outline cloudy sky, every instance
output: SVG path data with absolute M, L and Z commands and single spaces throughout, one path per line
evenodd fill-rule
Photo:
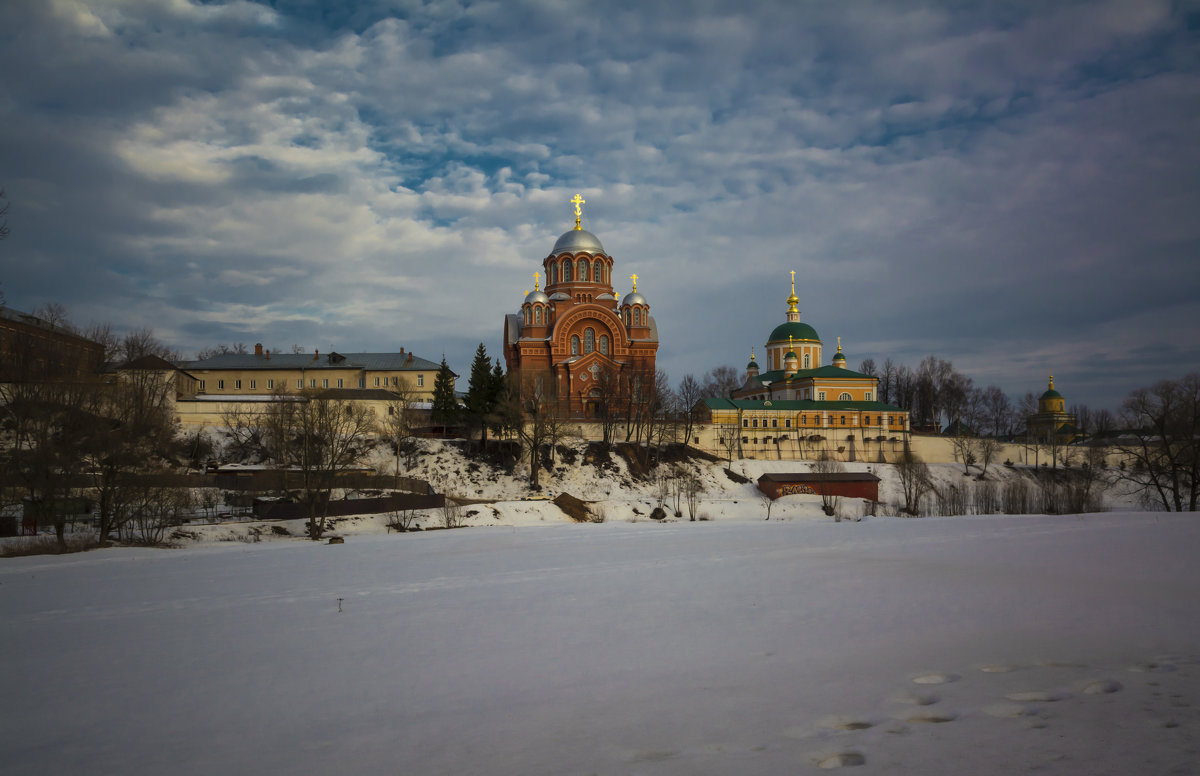
M 1200 2 L 660 2 L 231 0 L 14 0 L 0 4 L 0 179 L 10 201 L 10 237 L 0 244 L 0 283 L 8 305 L 23 310 L 60 302 L 78 324 L 107 320 L 119 329 L 146 326 L 186 355 L 220 342 L 359 351 L 411 350 L 465 373 L 477 342 L 500 356 L 503 315 L 516 309 L 558 235 L 574 225 L 570 197 L 584 195 L 584 226 L 601 238 L 622 279 L 635 272 L 659 325 L 661 365 L 673 380 L 725 363 L 741 367 L 783 317 L 793 268 L 803 316 L 832 348 L 840 335 L 852 367 L 868 356 L 915 365 L 929 353 L 951 360 L 980 385 L 997 384 L 1013 395 L 1042 389 L 1051 370 L 1068 401 L 1114 407 L 1131 388 L 1200 368 Z

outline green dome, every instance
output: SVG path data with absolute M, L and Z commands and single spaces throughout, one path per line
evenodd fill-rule
M 746 366 L 746 370 L 758 370 L 760 369 L 759 365 L 756 361 L 752 360 Z
M 803 340 L 820 341 L 818 334 L 810 325 L 799 322 L 787 322 L 776 327 L 771 333 L 767 342 L 787 341 L 789 336 L 794 340 Z
M 799 360 L 797 355 L 794 351 L 790 351 L 784 355 L 784 361 L 791 360 Z
M 1064 400 L 1064 397 L 1054 389 L 1049 389 L 1041 395 L 1040 399 L 1042 400 L 1055 399 Z
M 846 361 L 845 356 L 840 352 L 836 353 L 832 360 L 835 361 Z

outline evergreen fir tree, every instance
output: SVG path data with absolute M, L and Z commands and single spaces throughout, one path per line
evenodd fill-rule
M 486 449 L 487 426 L 488 420 L 494 409 L 495 399 L 492 376 L 491 365 L 484 344 L 480 342 L 471 366 L 468 389 L 465 399 L 466 410 L 473 422 L 479 424 L 481 449 Z
M 446 426 L 457 419 L 458 407 L 454 389 L 454 376 L 443 356 L 439 369 L 435 377 L 433 390 L 431 418 L 436 424 L 440 422 L 443 428 L 443 435 L 446 431 Z

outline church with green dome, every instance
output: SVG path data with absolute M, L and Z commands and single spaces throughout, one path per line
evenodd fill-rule
M 753 350 L 746 368 L 745 382 L 728 397 L 702 400 L 701 417 L 716 427 L 739 427 L 743 447 L 768 446 L 778 448 L 785 442 L 832 438 L 836 443 L 899 440 L 909 433 L 909 411 L 878 401 L 877 377 L 850 370 L 839 338 L 836 352 L 828 364 L 823 361 L 823 342 L 813 326 L 801 321 L 795 287 L 795 271 L 784 321 L 773 329 L 766 340 L 762 366 Z M 854 450 L 856 445 L 836 444 L 831 450 Z
M 1028 418 L 1028 435 L 1032 440 L 1067 442 L 1073 440 L 1078 434 L 1077 422 L 1075 414 L 1066 412 L 1065 398 L 1054 387 L 1054 377 L 1050 374 L 1048 389 L 1039 397 L 1037 413 Z

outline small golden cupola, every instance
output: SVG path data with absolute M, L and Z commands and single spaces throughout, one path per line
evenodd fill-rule
M 832 366 L 844 369 L 846 368 L 846 359 L 841 347 L 840 336 L 837 339 L 837 351 L 832 360 Z
M 752 347 L 751 357 L 749 362 L 746 367 L 747 377 L 756 377 L 760 372 L 760 367 L 756 360 L 754 349 Z

